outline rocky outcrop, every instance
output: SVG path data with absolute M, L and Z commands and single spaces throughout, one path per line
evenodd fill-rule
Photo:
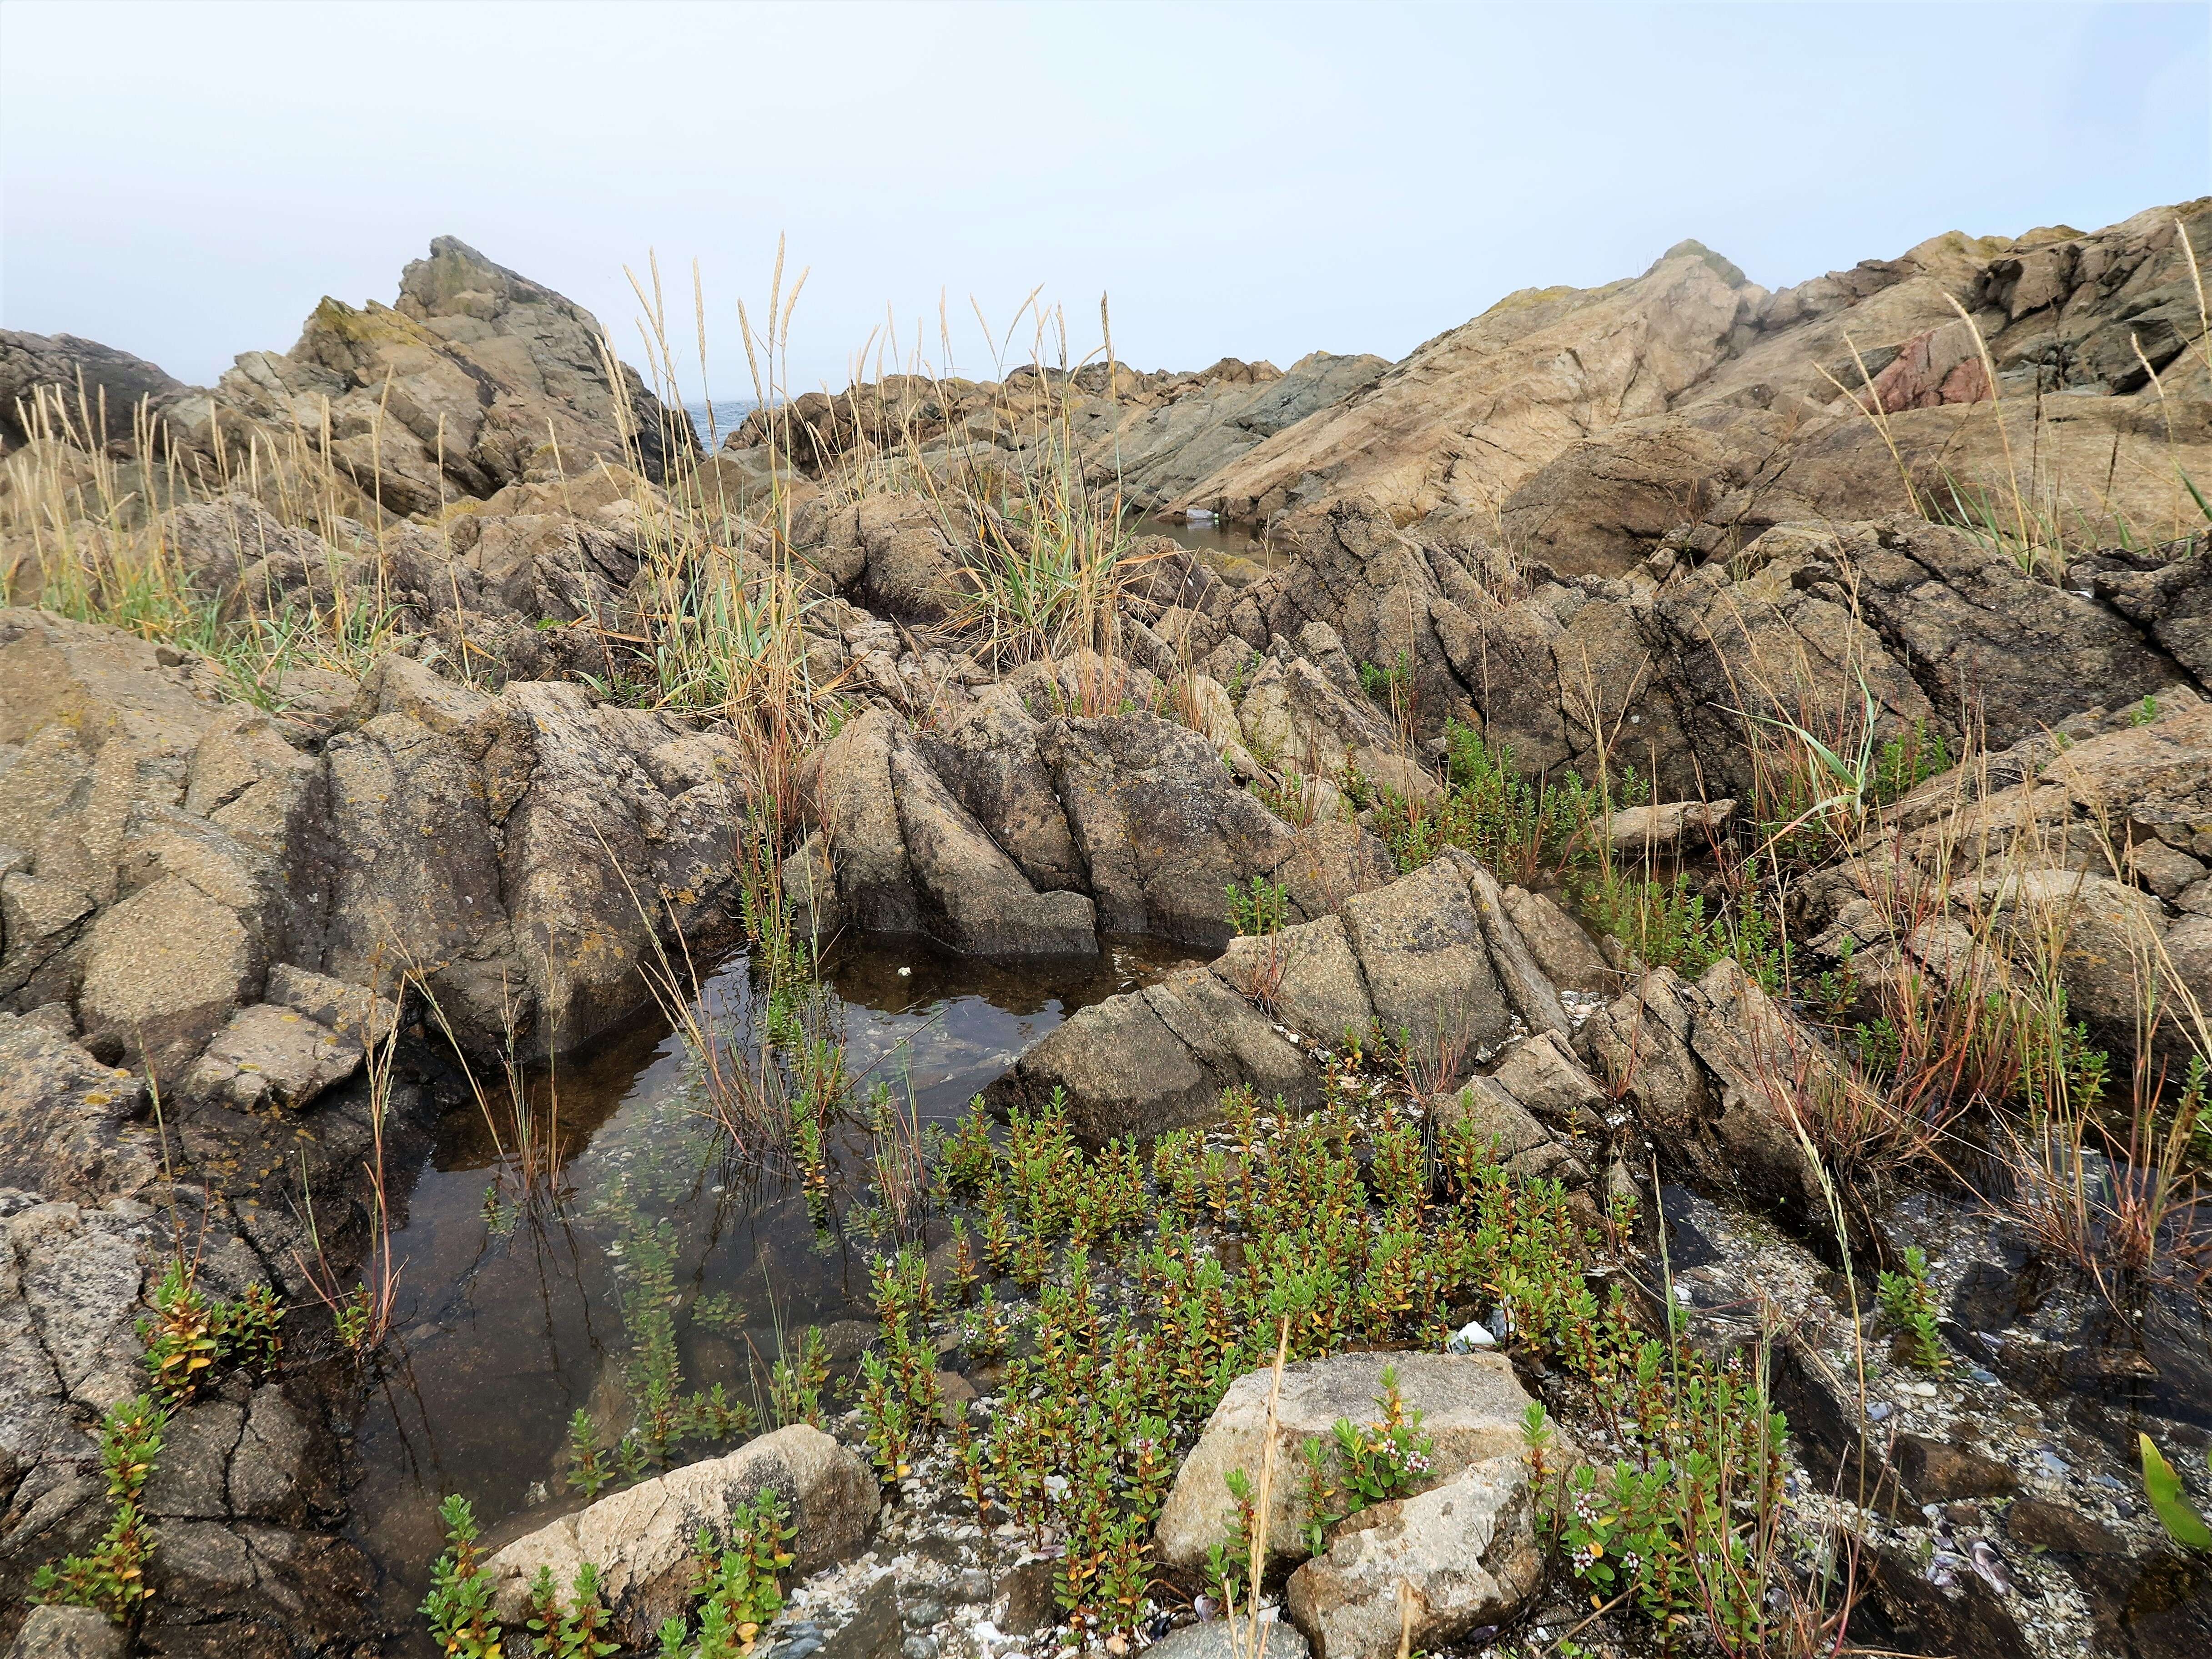
M 2196 295 L 2177 221 L 2200 247 L 2212 234 L 2212 205 L 2203 200 L 2148 211 L 2091 235 L 2059 228 L 2019 239 L 1939 237 L 1893 261 L 1873 261 L 1771 296 L 1713 373 L 1658 414 L 1625 422 L 1563 450 L 1507 501 L 1502 515 L 1508 536 L 1560 568 L 1621 572 L 1678 527 L 1702 553 L 1740 549 L 1771 524 L 1819 518 L 1861 519 L 1897 511 L 1988 512 L 2012 529 L 2014 492 L 2106 540 L 2154 539 L 2191 517 L 2173 489 L 2172 462 L 2197 476 L 2212 451 L 2205 369 L 2182 350 L 2198 326 Z M 1952 305 L 1969 310 L 1997 372 L 1995 400 L 1975 335 Z M 2165 397 L 2150 386 L 2142 361 L 2160 371 Z M 1880 404 L 1880 425 L 1862 411 Z
M 437 513 L 453 495 L 483 496 L 538 471 L 582 474 L 601 461 L 620 466 L 636 462 L 657 481 L 677 454 L 696 452 L 696 440 L 682 413 L 665 410 L 634 370 L 618 363 L 599 322 L 570 300 L 489 260 L 455 238 L 441 237 L 403 272 L 397 303 L 357 307 L 325 297 L 289 353 L 247 352 L 224 374 L 212 395 L 216 407 L 321 447 L 363 492 L 401 514 Z
M 1146 507 L 1157 507 L 1183 498 L 1200 479 L 1239 460 L 1267 440 L 1322 410 L 1371 387 L 1390 368 L 1388 360 L 1370 355 L 1340 356 L 1314 351 L 1279 374 L 1266 363 L 1243 366 L 1230 359 L 1152 392 L 1091 399 L 1072 410 L 1069 428 L 1091 471 L 1115 476 L 1125 498 Z
M 847 456 L 912 449 L 935 471 L 1022 464 L 1047 434 L 1064 429 L 1087 476 L 1112 479 L 1124 501 L 1156 507 L 1184 494 L 1194 482 L 1305 417 L 1373 384 L 1390 365 L 1380 357 L 1314 352 L 1284 370 L 1226 358 L 1197 373 L 1139 373 L 1122 364 L 1090 363 L 1072 372 L 1024 366 L 999 383 L 950 377 L 892 375 L 836 393 L 807 392 L 769 415 L 752 415 L 729 437 L 725 453 L 749 459 L 784 452 L 811 472 Z
M 637 963 L 661 927 L 711 933 L 732 881 L 727 833 L 738 767 L 733 745 L 662 715 L 592 704 L 579 686 L 525 683 L 489 697 L 398 657 L 383 659 L 319 754 L 295 747 L 269 716 L 221 700 L 205 672 L 119 632 L 18 610 L 0 616 L 0 998 L 18 1011 L 58 1005 L 72 1035 L 200 1097 L 303 1103 L 358 1064 L 360 1033 L 331 1030 L 270 989 L 274 969 L 328 975 L 353 987 L 389 987 L 408 972 L 431 991 L 462 1041 L 496 1046 L 510 1030 L 556 1047 L 584 1042 L 647 999 Z
M 1575 1043 L 1610 1097 L 1627 1105 L 1654 1146 L 1710 1192 L 1736 1194 L 1743 1202 L 1804 1224 L 1826 1212 L 1818 1171 L 1808 1151 L 1797 1102 L 1853 1085 L 1813 1033 L 1727 958 L 1690 985 L 1665 968 L 1646 974 L 1584 1026 Z
M 1731 265 L 1693 242 L 1670 250 L 1644 277 L 1591 290 L 1528 289 L 1508 296 L 1480 317 L 1419 347 L 1369 389 L 1304 420 L 1192 486 L 1182 501 L 1252 521 L 1331 495 L 1365 492 L 1414 518 L 1446 501 L 1494 507 L 1528 474 L 1589 430 L 1662 410 L 1722 362 L 1732 332 L 1766 297 Z
M 2190 516 L 2173 488 L 2172 459 L 2197 477 L 2212 463 L 2206 369 L 2183 350 L 2198 320 L 2181 225 L 2199 246 L 2212 236 L 2212 204 L 2150 210 L 2094 234 L 2059 228 L 2015 239 L 1941 235 L 1907 252 L 1769 295 L 1709 250 L 1682 243 L 1639 278 L 1594 289 L 1528 289 L 1419 348 L 1369 388 L 1321 410 L 1195 483 L 1175 505 L 1206 507 L 1254 523 L 1346 493 L 1370 494 L 1401 524 L 1451 508 L 1495 515 L 1510 544 L 1565 574 L 1621 574 L 1675 532 L 1704 556 L 1735 552 L 1775 523 L 1923 509 L 2010 512 L 2014 491 L 2113 541 L 2153 538 Z M 2143 367 L 2161 372 L 2162 398 Z
M 770 1490 L 791 1510 L 794 1574 L 810 1574 L 858 1552 L 875 1519 L 878 1502 L 876 1479 L 860 1457 L 818 1430 L 800 1423 L 761 1436 L 726 1455 L 688 1465 L 600 1499 L 498 1550 L 486 1564 L 501 1617 L 519 1624 L 526 1612 L 529 1585 L 540 1567 L 549 1567 L 556 1583 L 567 1584 L 584 1561 L 594 1564 L 624 1639 L 645 1645 L 665 1618 L 686 1611 L 692 1600 L 691 1565 L 696 1536 L 702 1528 L 726 1544 L 732 1510 Z
M 111 443 L 128 445 L 137 438 L 137 412 L 142 404 L 157 419 L 194 391 L 154 364 L 129 353 L 69 334 L 50 337 L 0 329 L 0 449 L 10 449 L 28 442 L 40 422 L 37 410 L 42 398 L 47 405 L 46 428 L 65 430 L 92 449 Z
M 845 925 L 865 933 L 927 935 L 963 953 L 1003 956 L 1089 954 L 1097 950 L 1091 901 L 1082 894 L 1057 888 L 1041 893 L 977 818 L 946 787 L 900 718 L 878 708 L 851 721 L 808 766 L 807 789 L 836 886 L 836 914 Z M 1034 770 L 1036 729 L 1017 709 L 1002 703 L 994 706 L 995 726 L 969 729 L 965 774 L 979 802 L 1000 812 L 1001 835 L 1048 862 L 1059 852 L 1059 837 L 1040 839 L 1058 805 L 1047 808 Z
M 1319 1072 L 1301 1042 L 1401 1044 L 1419 1066 L 1450 1081 L 1530 1031 L 1566 1035 L 1568 1018 L 1505 911 L 1503 891 L 1478 862 L 1453 848 L 1421 870 L 1348 900 L 1343 915 L 1237 940 L 1210 969 L 1184 970 L 1141 991 L 1124 994 L 1081 1010 L 1025 1054 L 994 1093 L 1000 1102 L 1064 1099 L 1072 1128 L 1093 1145 L 1127 1133 L 1144 1138 L 1217 1117 L 1223 1090 L 1242 1085 L 1299 1106 L 1319 1099 Z
M 2118 1054 L 2136 1051 L 2146 1006 L 2163 1008 L 2152 1040 L 2167 1063 L 2186 1065 L 2197 1009 L 2212 1007 L 2212 707 L 2187 687 L 2168 687 L 2143 702 L 2079 713 L 2010 747 L 1927 781 L 1890 808 L 1856 855 L 1819 873 L 1802 895 L 1809 961 L 1828 964 L 1849 955 L 1860 983 L 1875 988 L 1911 970 L 1976 996 L 2038 982 L 2047 961 L 2066 993 L 2069 1018 L 2087 1021 L 2098 1044 Z M 1938 894 L 1941 906 L 1899 904 L 1900 894 Z M 1909 933 L 1899 939 L 1896 923 L 1909 910 Z

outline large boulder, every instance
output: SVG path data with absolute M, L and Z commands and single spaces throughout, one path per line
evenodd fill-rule
M 1530 1402 L 1506 1357 L 1495 1353 L 1450 1355 L 1408 1353 L 1350 1353 L 1288 1364 L 1284 1370 L 1272 1433 L 1274 1482 L 1265 1524 L 1269 1559 L 1296 1562 L 1307 1557 L 1300 1480 L 1302 1447 L 1310 1437 L 1328 1440 L 1340 1419 L 1364 1425 L 1377 1421 L 1383 1369 L 1392 1367 L 1407 1412 L 1421 1413 L 1423 1431 L 1433 1437 L 1431 1475 L 1439 1485 L 1495 1458 L 1519 1459 L 1523 1449 L 1523 1416 Z M 1268 1408 L 1274 1374 L 1261 1370 L 1232 1382 L 1179 1472 L 1159 1517 L 1156 1536 L 1159 1559 L 1171 1567 L 1202 1565 L 1212 1546 L 1230 1541 L 1236 1507 L 1226 1483 L 1230 1471 L 1241 1469 L 1256 1483 L 1270 1443 Z
M 875 1477 L 858 1455 L 816 1428 L 794 1424 L 759 1437 L 726 1455 L 693 1463 L 603 1498 L 503 1547 L 487 1561 L 500 1616 L 514 1625 L 524 1617 L 530 1583 L 543 1566 L 563 1586 L 586 1560 L 595 1565 L 623 1638 L 643 1646 L 663 1620 L 687 1609 L 692 1598 L 691 1563 L 696 1536 L 702 1528 L 726 1543 L 733 1510 L 772 1490 L 792 1511 L 793 1571 L 804 1577 L 858 1553 L 875 1520 L 879 1500 Z

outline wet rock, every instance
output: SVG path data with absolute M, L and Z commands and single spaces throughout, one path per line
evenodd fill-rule
M 2008 1466 L 1965 1447 L 1911 1432 L 1897 1434 L 1889 1450 L 1891 1460 L 1914 1499 L 1925 1503 L 1944 1503 L 1964 1498 L 2005 1496 L 2019 1491 L 2019 1480 Z
M 1299 1449 L 1308 1436 L 1328 1437 L 1340 1417 L 1365 1424 L 1376 1420 L 1382 1368 L 1395 1364 L 1406 1407 L 1424 1413 L 1424 1431 L 1434 1437 L 1433 1473 L 1442 1481 L 1488 1459 L 1521 1456 L 1522 1415 L 1528 1402 L 1507 1358 L 1496 1353 L 1462 1355 L 1355 1353 L 1290 1364 L 1284 1370 L 1273 1441 L 1274 1482 L 1273 1510 L 1267 1519 L 1269 1557 L 1284 1562 L 1306 1556 L 1296 1495 Z M 1161 1514 L 1156 1537 L 1161 1560 L 1175 1567 L 1203 1564 L 1209 1546 L 1225 1540 L 1234 1508 L 1224 1480 L 1230 1469 L 1242 1468 L 1256 1480 L 1266 1452 L 1264 1438 L 1272 1371 L 1257 1371 L 1232 1383 L 1181 1468 Z
M 2018 1498 L 2005 1510 L 2004 1526 L 2008 1537 L 2022 1547 L 2083 1555 L 2125 1555 L 2130 1553 L 2127 1541 L 2099 1522 L 2064 1505 L 2032 1498 Z
M 1326 1553 L 1306 1561 L 1291 1574 L 1286 1590 L 1290 1616 L 1311 1641 L 1318 1659 L 1390 1659 L 1408 1638 L 1415 1646 L 1432 1652 L 1480 1626 L 1504 1624 L 1532 1597 L 1544 1574 L 1526 1461 L 1518 1455 L 1504 1455 L 1476 1462 L 1439 1486 L 1360 1511 L 1346 1522 Z
M 857 1551 L 874 1519 L 878 1504 L 876 1480 L 857 1456 L 818 1431 L 799 1424 L 763 1436 L 727 1455 L 691 1464 L 607 1498 L 506 1546 L 489 1559 L 501 1618 L 518 1620 L 526 1604 L 528 1583 L 540 1565 L 550 1566 L 557 1583 L 565 1583 L 585 1559 L 599 1565 L 610 1602 L 628 1639 L 642 1643 L 663 1619 L 690 1604 L 689 1563 L 694 1538 L 701 1526 L 725 1536 L 732 1507 L 772 1487 L 793 1510 L 795 1571 L 804 1576 Z

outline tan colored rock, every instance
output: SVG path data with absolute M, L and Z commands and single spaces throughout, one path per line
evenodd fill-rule
M 1706 851 L 1711 842 L 1723 835 L 1734 817 L 1736 804 L 1732 799 L 1715 801 L 1675 801 L 1627 809 L 1613 813 L 1607 823 L 1607 838 L 1613 852 L 1631 854 L 1650 851 L 1673 851 L 1687 847 L 1693 854 Z
M 1364 1037 L 1374 1018 L 1360 967 L 1340 916 L 1330 915 L 1316 921 L 1289 927 L 1270 935 L 1238 937 L 1213 964 L 1213 970 L 1241 994 L 1259 1004 L 1295 1030 L 1332 1045 L 1352 1035 Z
M 1448 501 L 1494 507 L 1535 468 L 1591 429 L 1661 410 L 1719 362 L 1746 296 L 1741 273 L 1694 244 L 1682 244 L 1640 278 L 1594 289 L 1528 289 L 1507 297 L 1479 318 L 1420 347 L 1368 390 L 1299 422 L 1191 487 L 1176 505 L 1208 507 L 1252 521 L 1320 495 L 1365 492 L 1414 518 Z
M 364 1050 L 357 1038 L 333 1031 L 290 1007 L 257 1004 L 240 1009 L 213 1038 L 185 1077 L 183 1093 L 189 1101 L 221 1103 L 243 1109 L 304 1109 L 325 1089 L 352 1076 L 362 1064 Z
M 1538 969 L 1557 989 L 1607 994 L 1617 988 L 1619 976 L 1607 964 L 1587 930 L 1549 897 L 1510 885 L 1504 890 L 1503 902 L 1506 913 L 1527 945 Z
M 0 1184 L 81 1202 L 135 1193 L 158 1173 L 158 1158 L 149 1137 L 130 1127 L 143 1115 L 147 1100 L 143 1082 L 127 1072 L 100 1065 L 82 1048 L 36 1018 L 0 1013 Z
M 1519 1458 L 1522 1447 L 1522 1416 L 1530 1401 L 1516 1379 L 1510 1359 L 1498 1354 L 1352 1353 L 1291 1364 L 1285 1369 L 1273 1435 L 1274 1497 L 1267 1521 L 1268 1556 L 1281 1562 L 1306 1557 L 1297 1474 L 1305 1438 L 1329 1437 L 1338 1419 L 1374 1422 L 1384 1367 L 1394 1366 L 1406 1407 L 1423 1413 L 1423 1430 L 1433 1437 L 1432 1467 L 1439 1481 L 1496 1456 Z M 1267 1409 L 1273 1372 L 1262 1370 L 1239 1378 L 1226 1392 L 1179 1473 L 1161 1513 L 1156 1534 L 1160 1559 L 1175 1567 L 1202 1565 L 1210 1546 L 1227 1540 L 1234 1510 L 1225 1481 L 1228 1471 L 1242 1468 L 1256 1481 L 1266 1454 Z
M 1587 1186 L 1590 1176 L 1582 1163 L 1502 1086 L 1489 1077 L 1471 1078 L 1457 1091 L 1435 1096 L 1427 1103 L 1431 1116 L 1441 1132 L 1464 1124 L 1472 1129 L 1478 1144 L 1491 1147 L 1497 1160 L 1512 1175 L 1524 1178 L 1557 1180 L 1572 1186 Z
M 1489 1079 L 1540 1120 L 1565 1127 L 1601 1128 L 1609 1101 L 1573 1054 L 1569 1043 L 1558 1034 L 1546 1031 L 1513 1047 L 1489 1075 Z
M 1316 1659 L 1393 1659 L 1408 1640 L 1417 1650 L 1436 1651 L 1480 1626 L 1505 1624 L 1530 1600 L 1542 1582 L 1545 1559 L 1537 1537 L 1534 1497 L 1524 1457 L 1506 1454 L 1477 1462 L 1440 1486 L 1363 1510 L 1346 1522 L 1328 1550 L 1297 1568 L 1285 1589 L 1290 1617 L 1310 1639 Z
M 879 1501 L 875 1477 L 858 1456 L 827 1435 L 805 1425 L 793 1425 L 760 1437 L 725 1456 L 695 1462 L 605 1498 L 506 1546 L 487 1561 L 501 1617 L 514 1624 L 524 1615 L 530 1581 L 543 1565 L 563 1585 L 585 1560 L 598 1565 L 609 1603 L 626 1638 L 642 1646 L 662 1620 L 690 1605 L 690 1566 L 696 1535 L 702 1528 L 726 1541 L 733 1509 L 772 1489 L 792 1510 L 793 1571 L 802 1577 L 857 1553 L 874 1522 Z
M 675 458 L 697 450 L 688 419 L 663 409 L 633 370 L 621 367 L 622 391 L 609 378 L 610 352 L 597 319 L 564 297 L 490 261 L 455 238 L 441 237 L 404 271 L 395 307 L 370 302 L 361 310 L 326 297 L 307 320 L 289 353 L 246 352 L 222 378 L 214 396 L 222 408 L 317 442 L 327 429 L 332 460 L 388 507 L 406 513 L 436 512 L 454 495 L 484 496 L 551 464 L 555 447 L 563 470 L 580 478 L 601 461 L 624 465 L 635 455 L 657 481 Z
M 155 882 L 100 914 L 86 937 L 79 1017 L 88 1035 L 111 1036 L 122 1042 L 126 1065 L 150 1066 L 160 1078 L 178 1078 L 240 1003 L 253 1000 L 266 972 L 262 945 L 232 909 L 212 900 L 185 879 L 172 876 Z

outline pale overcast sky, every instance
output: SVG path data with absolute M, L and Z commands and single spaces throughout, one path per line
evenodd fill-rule
M 799 386 L 842 382 L 850 355 L 892 307 L 904 339 L 950 295 L 960 369 L 988 370 L 967 301 L 1003 321 L 1035 285 L 1064 304 L 1079 353 L 1097 343 L 1097 295 L 1111 293 L 1117 355 L 1141 367 L 1199 367 L 1224 354 L 1287 363 L 1312 348 L 1398 356 L 1520 286 L 1595 283 L 1638 272 L 1674 241 L 1695 235 L 1772 287 L 1903 249 L 1943 229 L 2014 233 L 2061 221 L 2085 229 L 2212 190 L 2207 5 L 780 5 L 618 3 L 5 3 L 0 30 L 0 324 L 104 340 L 204 383 L 246 349 L 289 347 L 319 296 L 392 301 L 403 264 L 446 233 L 590 306 L 636 359 L 635 306 L 622 273 L 656 250 L 688 343 L 690 261 L 704 270 L 716 393 L 745 391 L 734 301 L 764 298 L 778 233 L 811 273 L 793 331 Z

